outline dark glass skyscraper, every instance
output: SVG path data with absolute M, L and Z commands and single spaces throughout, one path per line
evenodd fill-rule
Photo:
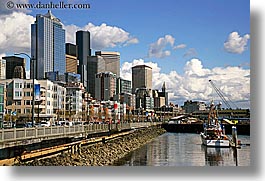
M 99 56 L 89 56 L 87 65 L 88 65 L 88 83 L 88 92 L 92 94 L 90 95 L 93 97 L 95 97 L 95 82 L 96 74 L 98 74 L 100 72 L 105 72 L 105 61 L 103 57 Z
M 77 55 L 78 61 L 79 59 L 78 74 L 82 75 L 81 76 L 81 81 L 88 91 L 88 77 L 87 66 L 88 56 L 91 56 L 90 41 L 90 32 L 88 31 L 77 31 L 76 34 Z
M 58 72 L 59 75 L 63 75 L 66 71 L 65 52 L 65 31 L 62 27 L 61 21 L 52 14 L 49 10 L 48 13 L 44 15 L 37 14 L 35 23 L 31 25 L 31 56 L 35 58 L 35 78 L 40 79 L 45 78 L 45 72 Z

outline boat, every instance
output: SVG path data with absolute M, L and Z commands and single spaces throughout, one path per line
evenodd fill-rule
M 230 139 L 226 134 L 225 136 L 225 131 L 221 125 L 217 117 L 217 106 L 219 106 L 220 108 L 221 103 L 220 103 L 216 106 L 215 106 L 212 101 L 208 117 L 208 123 L 204 123 L 204 131 L 200 133 L 202 144 L 208 147 L 229 147 L 230 145 Z
M 230 145 L 230 140 L 228 136 L 224 134 L 222 128 L 221 130 L 221 126 L 215 125 L 209 125 L 204 128 L 204 132 L 202 132 L 200 133 L 202 142 L 202 144 L 208 147 L 229 147 Z

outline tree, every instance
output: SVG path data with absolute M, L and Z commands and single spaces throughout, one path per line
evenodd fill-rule
M 105 121 L 109 120 L 110 116 L 109 115 L 109 111 L 108 107 L 105 107 L 104 110 Z
M 95 111 L 94 110 L 94 106 L 93 105 L 89 105 L 89 117 L 90 119 L 89 120 L 93 121 L 94 119 Z

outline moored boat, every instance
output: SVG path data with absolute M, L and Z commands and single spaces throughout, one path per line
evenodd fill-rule
M 200 134 L 202 142 L 203 145 L 211 147 L 229 147 L 230 145 L 230 140 L 228 136 L 226 135 L 224 130 L 220 124 L 217 115 L 217 106 L 215 106 L 212 102 L 211 107 L 208 116 L 208 121 L 207 125 L 205 122 L 204 127 L 204 132 L 201 132 Z M 217 105 L 220 107 L 221 105 L 221 103 Z
M 201 138 L 203 146 L 204 145 L 210 147 L 229 147 L 230 145 L 229 137 L 223 133 L 223 129 L 222 131 L 221 126 L 215 125 L 209 125 L 204 128 L 204 132 L 200 133 Z

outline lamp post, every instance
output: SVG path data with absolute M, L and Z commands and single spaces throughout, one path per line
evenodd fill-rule
M 34 105 L 35 99 L 34 101 L 35 97 L 35 81 L 34 83 L 35 76 L 34 71 L 35 67 L 34 66 L 34 62 L 35 58 L 34 57 L 30 57 L 28 54 L 24 53 L 15 53 L 15 55 L 23 55 L 27 56 L 30 60 L 30 67 L 32 67 L 32 81 L 33 85 L 32 90 L 33 88 L 32 103 L 32 128 L 34 125 Z

